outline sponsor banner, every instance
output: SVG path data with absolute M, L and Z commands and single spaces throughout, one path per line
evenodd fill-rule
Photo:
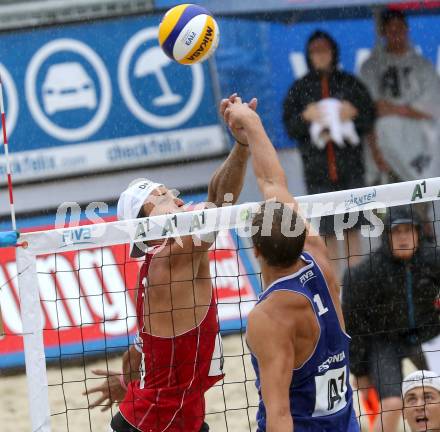
M 60 177 L 66 174 L 66 169 L 70 173 L 80 170 L 85 166 L 92 170 L 99 170 L 108 165 L 114 165 L 119 167 L 169 162 L 192 157 L 196 154 L 201 157 L 223 152 L 224 147 L 223 132 L 220 126 L 215 125 L 191 129 L 128 137 L 74 145 L 55 147 L 48 153 L 47 149 L 20 152 L 14 155 L 12 166 L 14 177 L 18 176 L 19 180 L 31 180 L 43 177 Z M 0 164 L 0 177 L 2 174 L 2 168 Z
M 42 310 L 44 319 L 44 341 L 48 360 L 66 356 L 100 355 L 107 351 L 126 349 L 137 330 L 135 299 L 137 276 L 141 261 L 129 260 L 127 244 L 107 247 L 61 253 L 36 257 Z M 210 263 L 214 290 L 218 304 L 218 311 L 221 329 L 225 331 L 239 331 L 245 326 L 247 314 L 255 303 L 260 281 L 254 276 L 255 271 L 245 249 L 237 250 L 237 241 L 230 232 L 219 236 L 215 250 L 210 250 Z M 24 364 L 24 360 L 16 266 L 14 249 L 3 249 L 0 258 L 1 307 L 6 336 L 0 339 L 0 368 Z
M 0 35 L 0 72 L 3 83 L 14 181 L 36 180 L 50 177 L 108 170 L 126 166 L 202 157 L 223 152 L 226 144 L 219 125 L 213 81 L 208 63 L 185 67 L 167 58 L 158 45 L 157 34 L 160 15 L 151 15 L 147 17 L 131 17 L 15 32 Z M 0 155 L 0 182 L 5 182 L 5 159 Z

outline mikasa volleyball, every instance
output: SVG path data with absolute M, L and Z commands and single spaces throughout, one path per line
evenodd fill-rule
M 211 56 L 217 48 L 219 40 L 219 27 L 209 11 L 200 6 L 192 4 L 182 4 L 171 9 L 165 14 L 159 27 L 159 42 L 161 47 L 167 56 L 179 63 L 189 65 L 197 63 L 205 60 Z

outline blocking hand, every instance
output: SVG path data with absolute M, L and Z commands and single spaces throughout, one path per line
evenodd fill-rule
M 228 98 L 221 101 L 220 108 L 220 114 L 223 119 L 228 126 L 235 140 L 243 144 L 248 144 L 246 134 L 243 128 L 239 125 L 231 124 L 229 121 L 228 107 L 232 104 L 237 103 L 242 104 L 241 98 L 235 93 Z M 249 103 L 243 104 L 255 112 L 258 104 L 257 98 L 253 98 Z

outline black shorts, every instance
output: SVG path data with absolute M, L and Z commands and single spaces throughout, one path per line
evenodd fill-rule
M 391 397 L 401 397 L 401 385 L 403 380 L 402 367 L 402 360 L 406 358 L 410 359 L 418 369 L 427 369 L 426 361 L 420 344 L 413 345 L 408 343 L 402 338 L 401 340 L 391 341 L 383 339 L 379 339 L 374 341 L 369 359 L 369 375 L 379 394 L 380 400 Z
M 113 431 L 114 432 L 141 432 L 130 424 L 129 424 L 121 414 L 119 411 L 112 419 L 111 423 L 111 427 Z M 209 432 L 209 426 L 207 423 L 203 423 L 203 424 L 199 432 Z

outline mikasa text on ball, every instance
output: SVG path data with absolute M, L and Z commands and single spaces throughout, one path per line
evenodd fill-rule
M 171 9 L 165 14 L 159 27 L 159 34 L 158 36 L 160 45 L 167 56 L 181 64 L 191 65 L 205 60 L 213 54 L 218 45 L 219 39 L 219 32 L 218 25 L 208 10 L 200 6 L 192 4 L 182 4 Z

